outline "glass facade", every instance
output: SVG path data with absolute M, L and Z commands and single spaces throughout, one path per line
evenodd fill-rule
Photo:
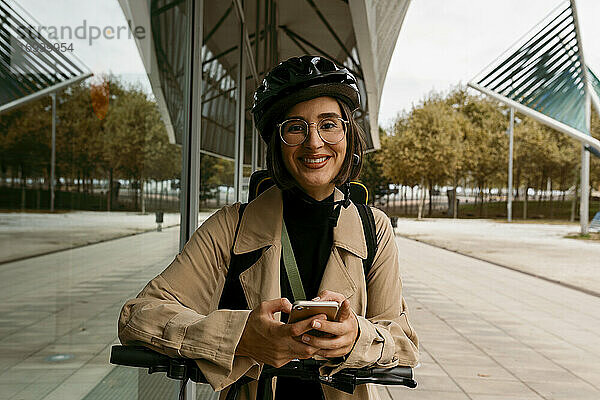
M 0 370 L 0 399 L 159 399 L 176 397 L 180 384 L 160 374 L 150 376 L 134 368 L 116 367 L 108 363 L 111 345 L 117 344 L 117 319 L 122 305 L 168 265 L 179 250 L 181 147 L 172 140 L 154 93 L 149 87 L 143 65 L 126 68 L 129 53 L 138 58 L 135 42 L 149 39 L 150 27 L 127 22 L 117 1 L 75 6 L 68 1 L 57 2 L 55 11 L 38 1 L 0 1 L 1 104 L 16 103 L 14 107 L 0 113 Z M 169 93 L 170 102 L 184 104 L 183 92 L 173 87 Z M 94 79 L 76 80 L 89 74 L 87 68 L 94 69 Z

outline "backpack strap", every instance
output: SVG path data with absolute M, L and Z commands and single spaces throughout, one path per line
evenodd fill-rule
M 366 278 L 372 266 L 377 249 L 376 230 L 375 222 L 373 213 L 371 209 L 367 204 L 355 203 L 359 213 L 363 227 L 363 230 L 367 247 L 367 258 L 363 260 L 363 267 L 365 278 Z

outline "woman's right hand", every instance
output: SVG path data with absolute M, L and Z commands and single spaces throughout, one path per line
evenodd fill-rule
M 313 321 L 319 319 L 323 320 L 327 317 L 322 314 L 291 324 L 285 324 L 275 319 L 274 314 L 278 312 L 290 313 L 292 305 L 286 297 L 263 302 L 251 311 L 235 353 L 237 355 L 248 356 L 260 363 L 264 363 L 279 368 L 294 359 L 309 359 L 320 350 L 307 344 L 298 341 L 294 339 L 313 328 Z

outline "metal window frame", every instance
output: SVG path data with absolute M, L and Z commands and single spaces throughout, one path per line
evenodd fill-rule
M 198 223 L 199 201 L 199 169 L 200 163 L 201 109 L 202 73 L 200 56 L 202 39 L 203 13 L 203 0 L 187 0 L 187 33 L 186 60 L 184 104 L 185 127 L 182 140 L 182 165 L 180 209 L 181 220 L 180 231 L 180 241 L 179 246 L 181 251 L 196 230 Z

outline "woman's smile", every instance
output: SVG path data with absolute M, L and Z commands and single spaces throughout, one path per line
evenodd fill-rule
M 300 160 L 304 163 L 305 167 L 312 169 L 319 169 L 325 166 L 327 162 L 331 157 L 326 155 L 320 156 L 322 155 L 319 155 L 315 156 L 305 156 L 300 158 Z

